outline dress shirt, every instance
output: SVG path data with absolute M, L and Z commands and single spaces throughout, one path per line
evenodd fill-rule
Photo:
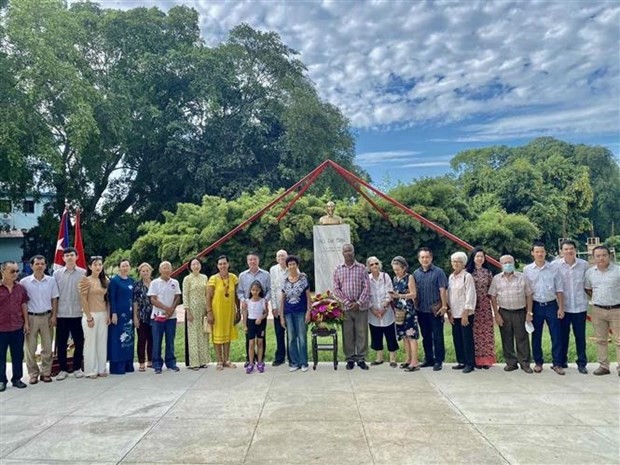
M 588 268 L 588 264 L 585 260 L 577 258 L 575 262 L 571 265 L 565 262 L 564 258 L 560 258 L 553 263 L 557 268 L 563 281 L 563 293 L 564 311 L 568 313 L 579 313 L 586 312 L 588 307 L 588 297 L 584 289 L 585 275 Z
M 388 292 L 393 290 L 393 286 L 392 281 L 386 272 L 380 272 L 379 276 L 375 279 L 372 274 L 369 274 L 370 288 L 370 310 L 384 310 L 383 304 L 392 300 Z M 372 312 L 369 312 L 368 317 L 369 324 L 378 327 L 383 327 L 391 325 L 394 321 L 394 311 L 388 306 L 385 313 L 381 319 L 377 318 Z
M 11 292 L 6 285 L 0 281 L 0 332 L 9 332 L 16 331 L 24 327 L 24 318 L 22 305 L 28 302 L 28 296 L 24 287 L 15 281 Z
M 52 300 L 59 297 L 58 285 L 53 277 L 44 274 L 41 280 L 36 279 L 34 274 L 21 279 L 20 283 L 25 289 L 28 295 L 29 300 L 28 305 L 28 312 L 40 314 L 45 313 L 52 310 Z
M 549 263 L 545 262 L 540 268 L 534 263 L 525 266 L 523 273 L 533 289 L 533 301 L 544 303 L 555 300 L 557 297 L 556 293 L 563 293 L 563 282 L 560 274 L 556 267 Z
M 526 297 L 532 295 L 532 291 L 530 283 L 521 272 L 515 272 L 511 274 L 502 272 L 493 277 L 488 293 L 491 296 L 496 297 L 499 307 L 508 310 L 514 310 L 526 308 Z
M 431 306 L 440 301 L 440 288 L 448 289 L 448 280 L 445 273 L 442 269 L 432 264 L 425 272 L 421 266 L 413 273 L 416 284 L 418 300 L 419 305 L 417 310 L 423 313 L 432 313 Z
M 157 278 L 152 281 L 147 294 L 149 297 L 156 296 L 161 303 L 166 306 L 171 306 L 174 302 L 176 296 L 181 294 L 181 290 L 178 281 L 172 278 L 165 280 L 161 278 Z M 153 306 L 151 316 L 153 320 L 156 316 L 165 315 L 164 311 L 158 307 Z M 170 317 L 170 319 L 178 318 L 177 317 L 176 307 L 173 313 Z
M 585 289 L 592 289 L 592 301 L 593 305 L 614 306 L 620 304 L 620 266 L 610 263 L 607 269 L 602 271 L 596 266 L 591 267 L 586 273 L 585 282 Z
M 270 268 L 269 275 L 270 273 L 271 297 L 271 306 L 272 310 L 279 310 L 282 285 L 285 279 L 288 275 L 288 268 L 282 268 L 279 263 Z
M 271 280 L 269 272 L 260 268 L 254 274 L 248 269 L 239 274 L 239 280 L 237 290 L 237 295 L 240 302 L 242 302 L 250 298 L 250 289 L 253 282 L 257 280 L 260 282 L 263 289 L 264 298 L 269 302 L 271 298 Z
M 451 274 L 449 278 L 448 293 L 448 300 L 451 313 L 454 318 L 462 318 L 466 310 L 468 315 L 473 315 L 476 307 L 476 302 L 477 298 L 475 284 L 474 280 L 471 274 L 464 270 L 457 275 Z
M 332 279 L 333 287 L 333 292 L 337 299 L 343 303 L 345 311 L 348 311 L 353 303 L 359 304 L 360 310 L 366 310 L 369 304 L 370 292 L 370 282 L 366 268 L 364 265 L 356 261 L 351 266 L 347 266 L 345 263 L 338 265 L 334 271 Z
M 60 318 L 73 318 L 82 317 L 82 313 L 80 297 L 78 289 L 78 284 L 81 278 L 86 274 L 85 270 L 77 267 L 72 271 L 68 270 L 65 266 L 54 271 L 53 276 L 58 285 L 59 295 L 58 311 L 57 316 Z

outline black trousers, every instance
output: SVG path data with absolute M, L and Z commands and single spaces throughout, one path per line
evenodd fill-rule
M 389 352 L 394 352 L 398 350 L 398 343 L 396 333 L 395 322 L 389 325 L 384 327 L 375 326 L 369 323 L 369 325 L 371 340 L 371 348 L 376 351 L 383 351 L 384 347 L 383 342 L 384 336 L 387 343 L 387 348 Z
M 291 364 L 290 355 L 288 352 L 288 342 L 286 337 L 286 330 L 282 325 L 279 317 L 273 319 L 274 328 L 276 340 L 276 349 L 274 358 L 274 362 L 283 363 L 285 360 L 288 353 L 288 363 Z
M 469 324 L 466 326 L 462 326 L 461 322 L 462 318 L 454 318 L 454 323 L 452 327 L 452 333 L 457 362 L 464 365 L 474 367 L 475 365 L 475 352 L 473 334 L 474 314 L 468 317 Z
M 14 382 L 21 380 L 23 373 L 24 345 L 24 335 L 23 328 L 18 329 L 20 330 L 5 332 L 0 332 L 0 382 L 7 383 L 6 369 L 7 353 L 7 349 L 10 350 L 12 362 L 12 376 L 11 381 Z
M 423 345 L 426 363 L 443 363 L 445 358 L 445 349 L 443 329 L 444 317 L 437 317 L 431 313 L 418 312 L 417 315 L 420 328 L 423 340 Z
M 84 341 L 84 335 L 80 316 L 76 318 L 57 318 L 56 339 L 56 345 L 60 371 L 68 372 L 67 355 L 67 348 L 69 336 L 70 334 L 74 343 L 74 350 L 72 371 L 77 371 L 82 369 Z
M 576 362 L 578 366 L 584 367 L 587 365 L 586 346 L 586 322 L 587 312 L 573 313 L 566 312 L 564 318 L 560 320 L 561 340 L 562 345 L 560 361 L 562 365 L 568 363 L 568 355 L 570 336 L 570 330 L 572 326 L 576 349 L 577 358 Z

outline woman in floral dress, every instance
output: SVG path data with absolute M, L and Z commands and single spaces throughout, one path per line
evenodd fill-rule
M 203 329 L 203 317 L 206 316 L 207 302 L 207 287 L 208 279 L 206 275 L 201 274 L 202 264 L 198 258 L 193 258 L 189 263 L 191 273 L 183 279 L 183 301 L 185 312 L 186 327 L 187 367 L 194 370 L 201 368 L 206 368 L 210 360 L 210 356 L 208 344 L 208 336 Z
M 414 300 L 417 296 L 415 282 L 413 275 L 408 272 L 408 264 L 405 258 L 401 256 L 393 257 L 391 264 L 395 275 L 393 279 L 393 290 L 389 293 L 392 299 L 397 317 L 396 326 L 396 331 L 398 338 L 403 340 L 407 358 L 406 363 L 401 364 L 401 368 L 411 372 L 419 370 L 418 355 L 418 347 L 419 331 L 417 317 L 414 304 Z M 405 310 L 406 314 L 403 324 L 399 324 L 398 317 L 398 310 Z

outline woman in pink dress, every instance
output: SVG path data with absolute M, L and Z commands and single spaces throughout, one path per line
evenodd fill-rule
M 476 368 L 481 368 L 488 369 L 496 362 L 494 332 L 494 320 L 489 297 L 488 292 L 493 276 L 488 264 L 484 250 L 479 247 L 475 247 L 470 253 L 466 267 L 466 270 L 473 276 L 476 289 L 477 299 L 475 313 L 476 317 L 474 321 L 473 332 L 475 351 L 475 362 Z

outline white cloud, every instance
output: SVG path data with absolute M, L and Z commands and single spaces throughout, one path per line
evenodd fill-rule
M 481 125 L 467 125 L 464 137 L 473 140 L 493 140 L 513 134 L 539 134 L 617 133 L 620 120 L 620 29 L 620 5 L 614 1 L 467 2 L 367 1 L 278 2 L 270 0 L 241 1 L 177 0 L 106 0 L 99 2 L 106 7 L 158 6 L 164 9 L 181 3 L 195 7 L 201 15 L 201 31 L 207 44 L 214 45 L 225 39 L 226 32 L 243 21 L 258 29 L 277 31 L 286 44 L 299 51 L 321 95 L 343 111 L 358 129 L 410 127 L 425 121 L 437 125 L 473 120 L 494 120 Z
M 407 164 L 403 165 L 402 168 L 414 168 L 435 167 L 439 167 L 448 166 L 450 165 L 449 161 L 442 162 L 438 161 L 439 162 L 423 162 Z
M 401 150 L 397 150 L 393 151 L 381 151 L 360 153 L 356 155 L 356 161 L 362 166 L 367 166 L 387 163 L 392 162 L 402 163 L 404 161 L 422 153 L 421 151 Z

